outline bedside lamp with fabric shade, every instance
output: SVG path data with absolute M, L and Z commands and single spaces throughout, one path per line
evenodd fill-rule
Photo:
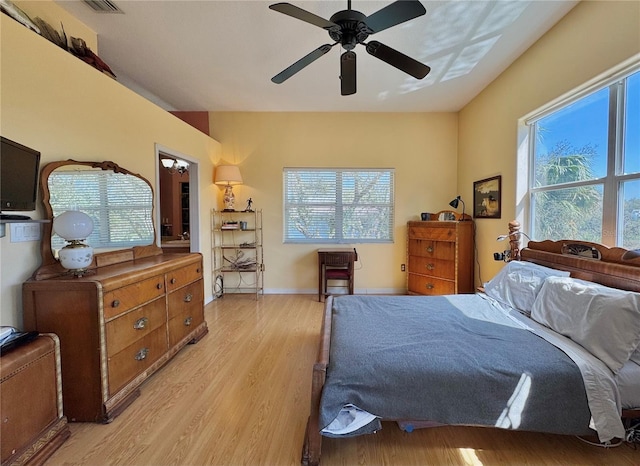
M 215 168 L 214 183 L 217 185 L 225 185 L 225 191 L 223 197 L 224 207 L 225 205 L 224 211 L 235 211 L 234 207 L 235 197 L 232 189 L 232 185 L 242 184 L 243 180 L 238 166 L 226 165 L 222 165 Z

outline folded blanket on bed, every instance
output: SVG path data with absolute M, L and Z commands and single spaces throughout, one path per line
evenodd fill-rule
M 351 404 L 386 420 L 410 419 L 435 421 L 446 424 L 477 425 L 566 434 L 594 433 L 589 429 L 590 413 L 581 373 L 575 364 L 565 353 L 536 335 L 519 327 L 515 322 L 502 313 L 492 310 L 485 300 L 474 294 L 436 297 L 398 296 L 342 296 L 334 299 L 331 352 L 320 408 L 320 424 L 324 428 L 334 420 L 344 405 Z M 379 428 L 376 423 L 369 431 Z

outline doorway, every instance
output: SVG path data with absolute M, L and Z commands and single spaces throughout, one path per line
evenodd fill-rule
M 157 209 L 156 222 L 158 226 L 160 246 L 165 253 L 175 253 L 196 252 L 199 248 L 199 223 L 197 190 L 197 162 L 184 155 L 156 145 L 157 165 L 157 184 L 156 205 L 160 207 Z

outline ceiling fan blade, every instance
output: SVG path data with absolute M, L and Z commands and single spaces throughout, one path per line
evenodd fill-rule
M 288 67 L 284 70 L 273 77 L 271 81 L 277 84 L 280 84 L 331 50 L 334 44 L 332 45 L 328 44 L 324 44 Z
M 373 56 L 393 66 L 418 79 L 424 78 L 430 71 L 430 67 L 421 63 L 414 59 L 405 55 L 400 52 L 377 41 L 371 41 L 366 44 L 365 43 L 367 52 Z
M 336 24 L 312 13 L 288 3 L 277 3 L 269 6 L 270 9 L 274 10 L 319 27 L 325 29 L 329 29 L 334 27 L 338 27 Z
M 352 51 L 347 51 L 341 55 L 341 72 L 340 76 L 341 84 L 341 95 L 351 95 L 356 93 L 356 54 Z
M 366 24 L 373 33 L 379 32 L 388 28 L 410 20 L 425 14 L 426 10 L 419 0 L 399 0 L 392 3 L 367 17 Z

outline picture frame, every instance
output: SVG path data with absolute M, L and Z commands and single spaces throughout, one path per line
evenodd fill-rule
M 501 219 L 501 175 L 496 176 L 473 182 L 473 204 L 474 202 L 473 215 L 474 218 L 486 218 Z

